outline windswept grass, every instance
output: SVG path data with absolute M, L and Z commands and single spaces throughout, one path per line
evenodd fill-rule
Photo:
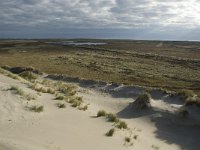
M 19 76 L 8 71 L 3 69 L 3 68 L 0 67 L 0 73 L 5 75 L 13 79 L 17 80 L 21 80 L 21 78 Z
M 35 74 L 30 71 L 25 71 L 19 74 L 19 76 L 20 76 L 27 80 L 32 81 L 36 80 L 38 78 L 36 74 Z
M 10 86 L 12 87 L 7 90 L 15 91 L 15 93 L 21 96 L 24 96 L 25 94 L 23 90 L 16 86 Z
M 53 85 L 56 87 L 57 91 L 59 91 L 61 93 L 65 94 L 67 96 L 75 96 L 76 93 L 75 88 L 76 90 L 75 86 L 61 82 L 58 82 Z

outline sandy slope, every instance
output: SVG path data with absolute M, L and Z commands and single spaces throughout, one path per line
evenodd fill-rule
M 0 74 L 0 150 L 81 150 L 103 150 L 120 150 L 127 149 L 148 150 L 152 149 L 169 150 L 176 150 L 183 149 L 196 150 L 200 149 L 200 145 L 197 139 L 200 139 L 199 120 L 195 120 L 194 118 L 184 119 L 179 116 L 175 113 L 182 104 L 182 102 L 176 97 L 172 99 L 166 96 L 156 92 L 152 93 L 153 98 L 151 102 L 153 108 L 151 109 L 143 111 L 135 110 L 131 107 L 130 103 L 134 101 L 133 98 L 114 95 L 114 91 L 119 94 L 119 88 L 113 88 L 112 94 L 93 89 L 89 89 L 85 87 L 79 87 L 79 95 L 83 97 L 85 102 L 89 104 L 89 111 L 80 111 L 67 105 L 67 108 L 63 109 L 59 109 L 54 105 L 58 102 L 54 100 L 54 96 L 49 94 L 43 94 L 40 96 L 23 84 L 18 81 L 11 79 Z M 115 113 L 123 120 L 127 122 L 130 129 L 129 131 L 118 130 L 113 137 L 107 137 L 104 135 L 109 129 L 113 127 L 111 123 L 106 122 L 104 118 L 95 118 L 96 112 L 101 109 Z M 11 91 L 6 90 L 12 85 L 16 85 L 28 93 L 38 96 L 36 100 L 28 101 L 22 98 Z M 29 106 L 34 105 L 32 104 L 43 105 L 44 107 L 44 112 L 40 113 L 31 112 L 24 107 Z M 125 144 L 124 146 L 124 140 L 125 136 L 132 136 L 137 135 L 137 139 L 132 139 L 133 145 Z
M 19 150 L 46 150 L 44 149 L 51 150 L 82 149 L 126 149 L 123 145 L 123 141 L 120 136 L 116 135 L 116 137 L 110 138 L 104 136 L 105 133 L 111 128 L 111 124 L 105 122 L 100 119 L 92 118 L 93 114 L 86 112 L 80 111 L 68 106 L 64 109 L 59 109 L 55 106 L 56 102 L 53 96 L 49 94 L 42 94 L 40 97 L 39 95 L 37 100 L 27 103 L 27 101 L 14 94 L 10 91 L 5 90 L 12 85 L 16 85 L 21 88 L 33 94 L 36 94 L 24 85 L 12 79 L 0 75 L 0 112 L 0 149 L 3 150 Z M 25 109 L 24 110 L 24 106 L 32 104 L 29 103 L 39 104 L 43 104 L 44 108 L 44 112 L 40 113 L 31 112 Z

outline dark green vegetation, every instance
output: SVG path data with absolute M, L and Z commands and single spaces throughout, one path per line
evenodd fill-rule
M 109 130 L 106 134 L 106 136 L 113 136 L 114 132 L 115 134 L 115 129 L 113 128 Z
M 97 116 L 98 117 L 106 116 L 107 113 L 103 110 L 99 110 L 101 111 L 98 111 Z
M 109 43 L 105 45 L 91 46 L 65 46 L 53 44 L 48 44 L 49 40 L 44 40 L 36 41 L 30 40 L 22 41 L 2 40 L 0 43 L 0 66 L 8 65 L 11 66 L 25 66 L 23 67 L 31 66 L 49 74 L 64 74 L 71 77 L 77 77 L 95 80 L 101 80 L 111 82 L 154 87 L 179 91 L 183 89 L 192 91 L 200 96 L 200 43 L 196 42 L 183 42 L 139 41 L 117 40 L 79 40 L 79 41 L 102 42 Z M 54 42 L 59 40 L 50 40 Z

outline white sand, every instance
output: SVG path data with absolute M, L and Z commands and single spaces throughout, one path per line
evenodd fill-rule
M 152 149 L 169 150 L 176 150 L 183 149 L 198 150 L 200 146 L 197 140 L 200 136 L 198 127 L 193 128 L 191 120 L 185 120 L 174 114 L 181 105 L 175 103 L 173 104 L 163 100 L 163 96 L 157 99 L 153 99 L 151 103 L 153 107 L 151 110 L 141 111 L 132 110 L 132 108 L 129 104 L 134 100 L 130 98 L 119 98 L 91 89 L 79 88 L 79 95 L 83 97 L 84 101 L 89 104 L 89 110 L 85 111 L 80 111 L 72 107 L 66 103 L 66 108 L 62 109 L 58 109 L 55 105 L 58 101 L 53 100 L 54 96 L 50 94 L 37 95 L 36 92 L 30 89 L 25 85 L 16 80 L 11 79 L 0 74 L 0 150 L 121 150 L 125 149 L 148 150 Z M 100 109 L 115 113 L 123 120 L 127 122 L 130 130 L 126 131 L 121 130 L 117 130 L 113 137 L 106 137 L 105 134 L 109 129 L 113 128 L 112 123 L 106 122 L 104 118 L 93 118 Z M 16 85 L 28 93 L 38 96 L 36 100 L 27 101 L 11 91 L 5 90 L 14 85 Z M 44 105 L 44 111 L 40 113 L 31 112 L 24 107 L 34 105 Z M 131 142 L 134 145 L 126 144 L 124 146 L 124 140 L 125 136 L 132 136 L 137 135 L 137 139 L 132 138 Z M 180 124 L 190 122 L 185 126 L 180 126 Z

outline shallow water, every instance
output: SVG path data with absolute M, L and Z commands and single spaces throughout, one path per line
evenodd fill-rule
M 64 41 L 62 42 L 49 42 L 47 43 L 54 44 L 65 45 L 69 45 L 80 46 L 85 45 L 89 46 L 94 45 L 105 45 L 108 43 L 98 42 L 80 42 L 68 41 Z

